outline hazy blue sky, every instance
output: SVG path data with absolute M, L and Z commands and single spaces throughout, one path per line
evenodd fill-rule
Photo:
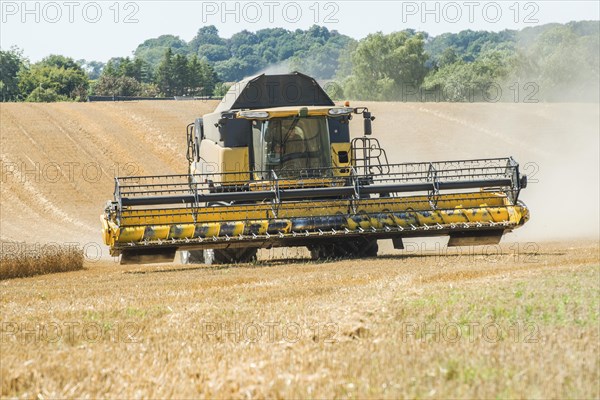
M 77 59 L 81 58 L 104 61 L 113 56 L 128 56 L 143 40 L 165 34 L 175 34 L 187 41 L 191 40 L 200 26 L 216 25 L 222 36 L 228 37 L 244 28 L 253 31 L 268 27 L 282 27 L 288 29 L 305 29 L 315 23 L 322 25 L 358 39 L 377 31 L 389 32 L 410 28 L 426 31 L 433 35 L 467 29 L 497 31 L 509 28 L 516 29 L 552 22 L 566 22 L 574 20 L 600 20 L 599 1 L 426 1 L 295 1 L 260 1 L 250 2 L 192 1 L 31 1 L 27 2 L 0 0 L 0 44 L 3 50 L 15 45 L 24 50 L 26 56 L 34 62 L 51 53 L 66 55 Z

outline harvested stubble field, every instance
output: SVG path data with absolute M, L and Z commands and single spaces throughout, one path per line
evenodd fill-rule
M 189 266 L 121 267 L 107 261 L 87 265 L 87 270 L 2 282 L 2 396 L 55 398 L 168 398 L 214 397 L 223 398 L 333 398 L 431 398 L 595 398 L 599 397 L 598 243 L 542 244 L 536 251 L 504 247 L 504 255 L 389 255 L 376 260 L 317 263 L 280 261 L 230 267 L 193 267 Z
M 98 215 L 111 195 L 113 174 L 153 174 L 186 172 L 184 128 L 195 117 L 215 108 L 214 102 L 143 102 L 83 104 L 0 104 L 2 178 L 0 220 L 0 242 L 77 243 L 88 251 L 83 270 L 0 282 L 1 342 L 0 385 L 2 397 L 113 397 L 124 398 L 203 397 L 388 397 L 475 397 L 596 398 L 600 396 L 598 197 L 598 149 L 599 113 L 597 104 L 367 104 L 377 117 L 373 127 L 393 162 L 514 155 L 532 179 L 521 197 L 532 209 L 532 219 L 524 228 L 507 236 L 502 248 L 447 250 L 431 241 L 412 241 L 405 251 L 396 251 L 384 243 L 378 259 L 313 263 L 301 258 L 302 252 L 275 253 L 279 259 L 264 259 L 253 265 L 209 267 L 180 265 L 120 266 L 106 257 L 96 258 L 100 240 Z

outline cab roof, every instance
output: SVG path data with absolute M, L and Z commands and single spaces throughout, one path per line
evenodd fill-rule
M 269 75 L 263 74 L 248 78 L 234 84 L 229 90 L 215 110 L 217 112 L 224 112 L 232 110 L 249 110 L 285 107 L 305 107 L 310 106 L 331 107 L 335 105 L 329 96 L 313 78 L 298 72 L 288 74 L 276 75 Z

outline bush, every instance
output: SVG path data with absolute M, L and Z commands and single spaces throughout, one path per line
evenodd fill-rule
M 63 95 L 59 95 L 54 89 L 48 88 L 37 87 L 28 95 L 25 101 L 30 102 L 50 102 L 63 101 L 67 101 L 70 99 Z

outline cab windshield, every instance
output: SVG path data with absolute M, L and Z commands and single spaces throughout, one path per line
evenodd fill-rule
M 325 117 L 291 117 L 289 118 L 276 118 L 262 122 L 255 121 L 253 132 L 254 167 L 258 179 L 265 179 L 269 177 L 270 171 L 274 171 L 278 177 L 321 177 L 327 175 L 331 163 L 330 156 L 330 147 L 327 121 Z

